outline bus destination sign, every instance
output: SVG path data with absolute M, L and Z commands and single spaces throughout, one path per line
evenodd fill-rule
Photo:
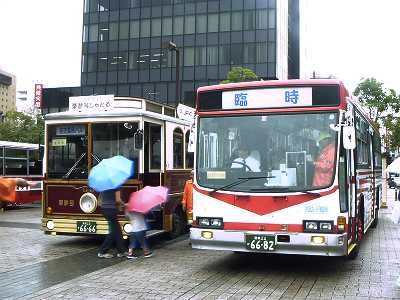
M 297 107 L 312 106 L 313 103 L 312 87 L 291 87 L 287 88 L 277 88 L 255 89 L 248 90 L 228 91 L 222 92 L 222 109 L 241 109 L 264 108 L 289 107 Z

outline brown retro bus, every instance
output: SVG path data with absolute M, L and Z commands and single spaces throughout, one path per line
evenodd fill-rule
M 124 201 L 128 201 L 130 194 L 148 185 L 155 186 L 162 185 L 169 188 L 169 199 L 166 204 L 151 211 L 148 216 L 150 227 L 149 236 L 167 232 L 172 236 L 180 235 L 184 230 L 187 222 L 181 206 L 181 200 L 185 183 L 193 166 L 193 154 L 187 151 L 190 127 L 189 121 L 178 118 L 175 108 L 139 98 L 115 97 L 111 95 L 95 96 L 70 97 L 69 111 L 47 114 L 45 118 L 45 131 L 46 139 L 45 150 L 42 228 L 46 234 L 57 235 L 103 235 L 108 233 L 107 222 L 101 213 L 98 201 L 98 193 L 88 186 L 88 175 L 91 169 L 103 159 L 118 155 L 122 155 L 134 161 L 135 170 L 133 175 L 121 188 L 121 194 Z M 128 236 L 130 226 L 122 208 L 118 217 L 124 237 Z

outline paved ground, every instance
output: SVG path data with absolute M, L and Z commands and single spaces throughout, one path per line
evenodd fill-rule
M 380 222 L 377 229 L 370 230 L 363 243 L 358 258 L 352 261 L 341 258 L 294 256 L 239 255 L 230 253 L 191 249 L 187 240 L 168 243 L 156 243 L 156 256 L 148 259 L 143 258 L 133 261 L 119 259 L 103 260 L 95 258 L 98 240 L 83 238 L 45 236 L 36 228 L 8 227 L 7 222 L 26 224 L 20 215 L 33 216 L 22 210 L 5 211 L 0 217 L 0 230 L 0 298 L 21 299 L 400 299 L 400 289 L 393 284 L 400 273 L 400 228 L 389 221 L 390 209 L 393 203 L 394 193 L 390 189 L 388 200 L 389 208 L 380 211 Z M 27 288 L 17 289 L 28 284 Z

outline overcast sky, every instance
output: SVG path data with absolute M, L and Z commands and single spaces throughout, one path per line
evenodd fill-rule
M 333 75 L 343 80 L 351 92 L 362 77 L 373 77 L 400 93 L 400 80 L 397 73 L 400 68 L 400 43 L 398 15 L 400 11 L 400 0 L 300 0 L 302 8 L 301 13 L 301 21 L 306 30 L 301 32 L 301 47 L 306 49 L 306 59 L 302 63 L 302 76 L 308 75 L 315 71 L 317 75 Z M 75 86 L 80 85 L 81 42 L 83 0 L 0 0 L 0 27 L 2 31 L 0 39 L 0 68 L 17 76 L 18 89 L 30 89 L 35 81 L 43 83 L 46 87 Z

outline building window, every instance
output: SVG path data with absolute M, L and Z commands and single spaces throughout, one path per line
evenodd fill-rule
M 151 33 L 153 37 L 156 37 L 161 36 L 161 19 L 159 18 L 155 18 L 157 19 L 152 19 L 151 28 L 152 26 L 152 31 Z
M 98 25 L 96 24 L 94 24 L 89 26 L 89 41 L 92 42 L 97 41 L 98 39 Z
M 180 169 L 184 167 L 183 162 L 184 147 L 183 138 L 183 133 L 181 129 L 180 128 L 176 128 L 173 133 L 173 163 L 174 169 Z
M 196 32 L 199 33 L 206 33 L 207 31 L 207 16 L 205 15 L 197 15 L 196 18 Z
M 186 16 L 185 19 L 185 34 L 191 34 L 195 33 L 195 16 Z
M 263 63 L 267 62 L 267 51 L 266 44 L 264 43 L 260 43 L 256 44 L 256 63 Z
M 194 47 L 185 47 L 184 50 L 184 66 L 193 66 L 194 64 L 195 58 L 195 54 Z
M 139 69 L 143 70 L 148 69 L 149 69 L 149 63 L 150 55 L 149 50 L 143 50 L 139 53 L 138 58 L 138 63 Z
M 256 13 L 256 29 L 268 29 L 268 17 L 267 10 L 263 9 L 264 10 L 257 10 Z
M 112 23 L 110 23 L 109 35 L 109 39 L 112 40 L 117 40 L 118 38 L 118 23 L 114 22 Z
M 254 30 L 255 28 L 255 16 L 254 18 L 255 11 L 246 11 L 244 12 L 243 21 L 243 29 L 246 30 Z
M 137 21 L 131 21 L 130 24 L 130 38 L 139 38 L 140 34 L 140 22 L 136 20 Z
M 242 12 L 232 12 L 232 23 L 231 21 L 232 27 L 232 31 L 238 31 L 242 30 Z
M 184 31 L 184 18 L 183 16 L 179 16 L 174 18 L 174 35 L 182 35 Z
M 222 13 L 221 12 L 220 17 L 219 31 L 222 32 L 230 31 L 231 30 L 230 21 L 230 13 Z
M 270 29 L 274 29 L 275 27 L 275 10 L 271 9 L 268 12 L 268 26 L 269 24 L 268 28 Z
M 230 64 L 230 46 L 223 45 L 225 46 L 219 46 L 219 64 L 223 65 L 224 64 Z
M 218 63 L 218 47 L 216 46 L 210 46 L 208 47 L 207 48 L 207 65 L 217 65 Z
M 122 22 L 120 23 L 119 32 L 119 39 L 121 40 L 130 38 L 129 37 L 129 22 Z
M 208 17 L 208 32 L 218 32 L 218 14 L 209 14 Z
M 96 55 L 90 54 L 88 55 L 87 56 L 87 72 L 92 72 L 96 71 Z
M 109 40 L 109 28 L 108 23 L 101 23 L 99 26 L 99 41 L 105 41 Z
M 98 71 L 107 71 L 108 58 L 107 53 L 99 53 L 98 58 Z
M 231 64 L 236 65 L 241 65 L 243 62 L 243 51 L 242 44 L 232 44 L 231 47 Z
M 206 47 L 196 47 L 196 65 L 206 65 L 207 62 Z
M 255 50 L 255 44 L 246 44 L 244 45 L 243 46 L 243 63 L 247 63 L 252 64 L 250 63 L 255 63 L 255 57 L 256 59 Z
M 138 51 L 130 51 L 129 54 L 129 69 L 135 70 L 138 69 Z
M 142 20 L 141 21 L 141 27 L 140 31 L 141 37 L 150 37 L 150 19 L 144 19 Z
M 172 34 L 172 18 L 168 17 L 167 18 L 163 18 L 162 23 L 162 32 L 163 36 L 173 35 Z

